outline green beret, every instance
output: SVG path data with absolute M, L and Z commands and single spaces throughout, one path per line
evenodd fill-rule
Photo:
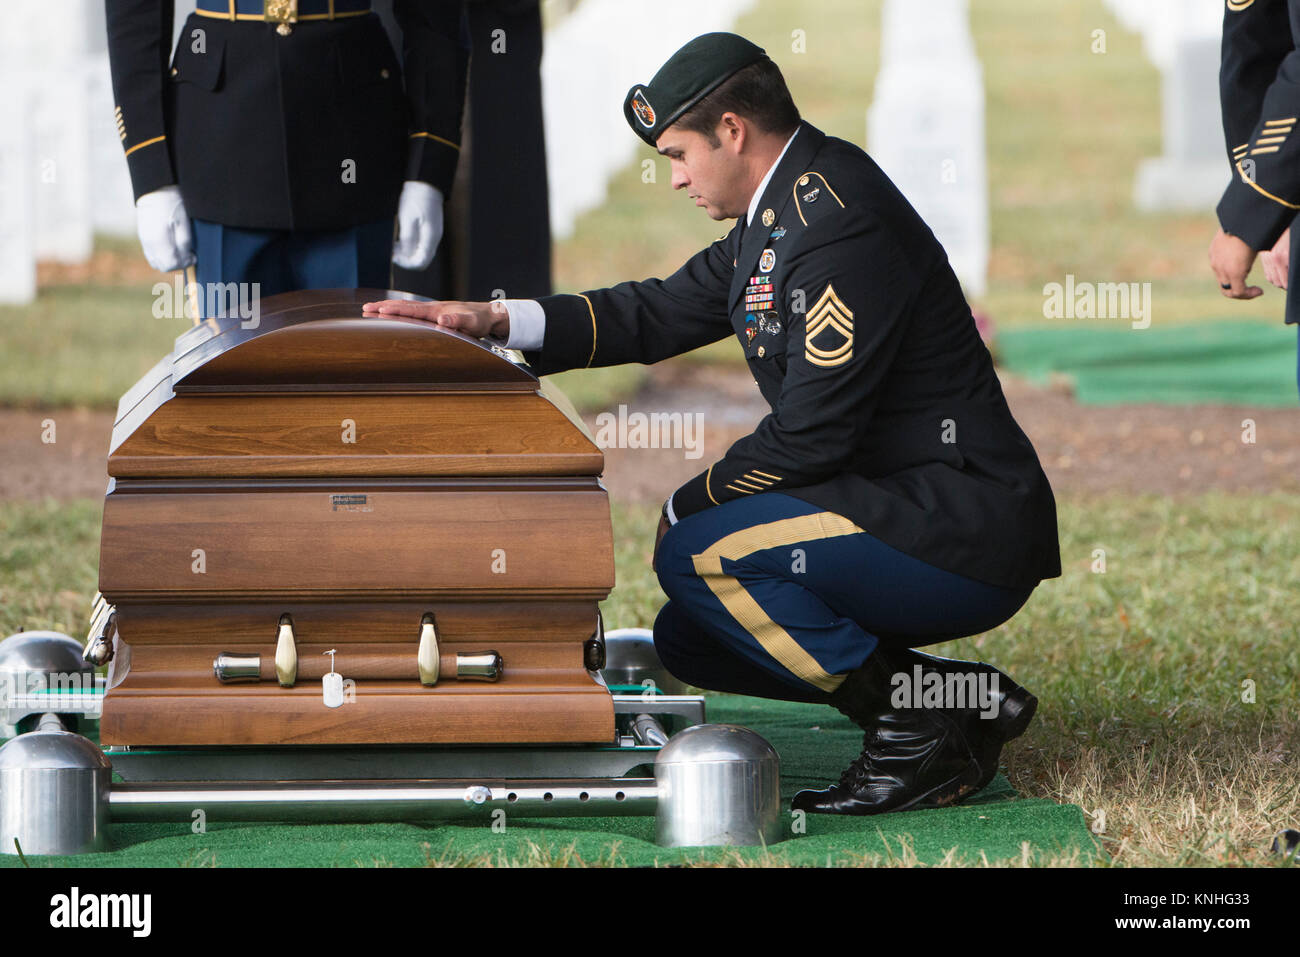
M 746 39 L 731 33 L 718 32 L 701 35 L 690 41 L 670 57 L 648 84 L 636 84 L 628 93 L 624 106 L 625 117 L 632 130 L 653 148 L 663 131 L 736 72 L 766 57 L 764 50 Z

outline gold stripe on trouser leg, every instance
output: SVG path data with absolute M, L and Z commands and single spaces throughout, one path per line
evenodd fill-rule
M 733 532 L 716 542 L 702 553 L 692 556 L 694 569 L 729 613 L 776 660 L 794 675 L 826 692 L 834 692 L 847 676 L 828 674 L 808 652 L 782 627 L 772 620 L 735 577 L 725 573 L 722 568 L 722 559 L 735 561 L 755 552 L 776 547 L 858 533 L 864 530 L 842 516 L 828 511 L 759 525 Z

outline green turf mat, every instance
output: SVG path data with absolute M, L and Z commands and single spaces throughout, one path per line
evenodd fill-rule
M 1220 321 L 1163 328 L 1132 329 L 1126 326 L 1075 325 L 1064 319 L 1060 325 L 1002 330 L 997 334 L 996 345 L 1000 366 L 1039 382 L 1056 372 L 1074 380 L 1076 396 L 1081 403 L 1102 405 L 1126 402 L 1151 402 L 1177 404 L 1220 403 L 1288 407 L 1297 405 L 1297 331 L 1279 322 Z
M 934 864 L 955 847 L 961 860 L 972 863 L 1020 857 L 1027 841 L 1034 855 L 1048 857 L 1078 849 L 1080 863 L 1089 863 L 1100 855 L 1079 807 L 1038 799 L 1018 799 L 1002 774 L 980 795 L 957 807 L 860 818 L 808 815 L 805 831 L 769 848 L 668 849 L 655 845 L 653 817 L 509 820 L 499 833 L 487 825 L 341 824 L 303 825 L 208 823 L 206 834 L 194 834 L 186 823 L 114 825 L 114 851 L 75 857 L 27 857 L 29 866 L 185 867 L 189 866 L 408 866 L 429 864 L 560 865 L 577 863 L 646 866 L 705 862 L 819 866 L 857 864 L 870 854 Z M 861 731 L 827 707 L 731 696 L 709 696 L 709 721 L 742 724 L 762 734 L 780 752 L 783 799 L 786 807 L 797 789 L 830 783 L 861 747 Z M 0 866 L 22 866 L 17 857 L 0 855 Z

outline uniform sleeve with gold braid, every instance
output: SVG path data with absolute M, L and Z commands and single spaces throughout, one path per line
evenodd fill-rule
M 542 349 L 524 355 L 542 375 L 576 368 L 597 367 L 633 363 L 650 364 L 720 340 L 734 333 L 726 313 L 740 228 L 736 229 L 694 256 L 668 278 L 628 282 L 578 295 L 557 295 L 539 299 L 546 316 L 545 336 Z
M 735 442 L 723 458 L 678 489 L 671 498 L 677 518 L 747 495 L 817 484 L 846 471 L 856 453 L 904 334 L 903 321 L 917 293 L 915 275 L 883 224 L 864 210 L 849 208 L 810 224 L 791 262 L 782 295 L 787 304 L 802 298 L 805 310 L 787 309 L 785 348 L 786 371 L 775 411 L 761 420 L 755 431 Z
M 396 0 L 393 14 L 401 27 L 403 38 L 403 71 L 408 107 L 409 128 L 406 179 L 427 182 L 449 195 L 459 157 L 469 53 L 460 43 L 460 4 L 443 0 Z
M 1224 231 L 1237 236 L 1255 250 L 1270 249 L 1300 210 L 1300 135 L 1293 132 L 1300 115 L 1300 53 L 1294 48 L 1286 3 L 1235 0 L 1226 4 L 1220 77 L 1221 109 L 1232 178 L 1216 210 Z
M 173 0 L 110 0 L 105 5 L 108 49 L 117 128 L 126 157 L 135 198 L 176 183 L 166 132 L 163 90 L 166 82 L 173 26 Z

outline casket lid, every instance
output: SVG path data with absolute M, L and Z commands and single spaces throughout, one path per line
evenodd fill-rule
M 299 291 L 267 297 L 247 318 L 239 315 L 207 320 L 178 337 L 171 358 L 171 387 L 177 394 L 189 392 L 353 390 L 376 391 L 433 388 L 481 388 L 533 391 L 538 381 L 528 368 L 478 340 L 419 319 L 362 315 L 362 303 L 390 298 L 429 301 L 411 294 L 393 291 L 336 289 Z
M 116 479 L 199 479 L 208 480 L 324 477 L 595 476 L 603 469 L 603 456 L 577 413 L 553 384 L 543 385 L 531 370 L 504 350 L 422 320 L 362 314 L 363 303 L 410 294 L 364 289 L 300 291 L 266 298 L 257 312 L 206 321 L 177 338 L 173 352 L 122 397 L 110 447 L 109 474 Z M 340 431 L 350 421 L 356 431 L 348 441 Z

